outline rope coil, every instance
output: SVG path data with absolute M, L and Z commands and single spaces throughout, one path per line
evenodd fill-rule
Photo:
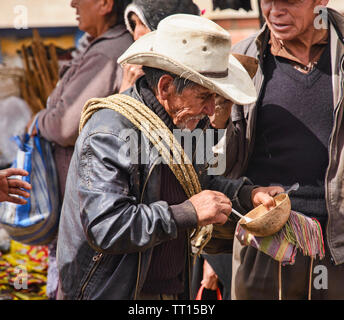
M 117 94 L 104 98 L 95 98 L 88 100 L 83 108 L 79 128 L 79 133 L 94 113 L 101 109 L 107 108 L 115 111 L 121 114 L 136 126 L 150 141 L 160 154 L 165 162 L 174 174 L 181 185 L 188 198 L 202 191 L 199 180 L 191 161 L 185 153 L 182 147 L 173 134 L 162 120 L 150 109 L 144 104 L 132 97 L 121 94 Z M 196 229 L 192 236 L 193 245 L 198 248 L 198 254 L 210 239 L 211 237 L 213 226 L 209 225 L 204 227 Z

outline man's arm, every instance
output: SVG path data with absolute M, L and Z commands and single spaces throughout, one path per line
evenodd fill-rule
M 233 180 L 220 176 L 214 176 L 210 181 L 209 187 L 225 193 L 232 201 L 234 208 L 243 214 L 245 214 L 258 205 L 262 204 L 268 207 L 274 206 L 275 202 L 273 198 L 276 194 L 284 191 L 283 187 L 277 186 L 264 187 L 254 186 L 250 180 L 245 177 Z M 222 225 L 214 225 L 212 236 L 212 239 L 207 244 L 203 251 L 209 254 L 228 253 L 232 253 L 232 241 L 234 237 L 235 228 L 237 223 L 240 218 L 232 213 L 226 223 Z
M 231 199 L 233 207 L 239 211 L 245 213 L 250 210 L 259 205 L 262 204 L 269 208 L 273 207 L 275 204 L 273 197 L 280 192 L 284 192 L 284 188 L 280 186 L 274 186 L 264 187 L 253 185 L 251 181 L 247 177 L 242 177 L 238 179 L 230 179 L 223 176 L 213 176 L 209 181 L 208 189 L 212 190 L 216 190 L 224 193 L 227 197 Z
M 82 144 L 82 150 L 79 156 L 77 190 L 79 197 L 81 219 L 86 236 L 91 246 L 97 251 L 115 254 L 120 254 L 141 251 L 177 237 L 178 231 L 214 223 L 225 223 L 231 210 L 231 201 L 221 193 L 207 190 L 178 205 L 169 206 L 165 201 L 158 201 L 147 204 L 139 203 L 139 199 L 133 194 L 131 183 L 137 175 L 137 166 L 131 164 L 129 153 L 125 151 L 128 143 L 113 133 L 104 133 L 98 132 L 88 136 Z

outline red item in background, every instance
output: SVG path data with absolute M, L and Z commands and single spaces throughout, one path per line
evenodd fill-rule
M 203 290 L 206 288 L 204 287 L 206 286 L 202 285 L 199 290 L 196 296 L 195 300 L 202 300 L 202 298 Z M 222 296 L 219 288 L 217 288 L 217 300 L 222 300 Z

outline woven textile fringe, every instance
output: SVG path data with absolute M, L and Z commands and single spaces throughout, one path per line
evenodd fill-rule
M 305 256 L 309 256 L 314 258 L 318 255 L 321 261 L 325 255 L 324 245 L 322 231 L 320 224 L 316 219 L 310 218 L 303 215 L 294 211 L 291 211 L 290 216 L 287 222 L 280 232 L 276 235 L 279 237 L 283 236 L 288 242 L 296 246 Z
M 320 224 L 317 220 L 305 216 L 295 211 L 291 211 L 287 222 L 282 229 L 272 236 L 264 237 L 256 237 L 238 224 L 235 232 L 235 236 L 242 245 L 249 245 L 266 254 L 275 260 L 279 262 L 278 277 L 278 294 L 279 300 L 282 300 L 282 266 L 289 265 L 293 265 L 295 262 L 295 257 L 298 249 L 302 252 L 304 256 L 309 256 L 311 259 L 311 264 L 309 278 L 308 299 L 311 300 L 311 290 L 313 266 L 313 261 L 318 254 L 320 260 L 324 258 L 325 254 L 322 230 Z
M 310 256 L 312 259 L 318 256 L 320 260 L 324 258 L 325 254 L 322 231 L 319 222 L 294 211 L 291 211 L 289 219 L 283 228 L 274 235 L 266 237 L 256 237 L 248 231 L 243 228 L 238 223 L 235 233 L 236 237 L 243 246 L 249 245 L 266 254 L 275 260 L 280 262 L 284 265 L 294 265 L 297 251 L 301 251 L 306 256 Z

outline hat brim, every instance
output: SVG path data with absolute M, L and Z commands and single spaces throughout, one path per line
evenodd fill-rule
M 239 61 L 232 55 L 229 56 L 228 67 L 228 75 L 223 78 L 219 78 L 207 77 L 183 64 L 167 56 L 153 51 L 152 47 L 156 34 L 156 30 L 143 36 L 132 44 L 123 55 L 118 58 L 118 63 L 122 65 L 127 64 L 136 64 L 161 69 L 167 71 L 194 82 L 209 89 L 225 98 L 230 100 L 239 105 L 244 105 L 254 103 L 257 99 L 257 93 L 249 74 Z

